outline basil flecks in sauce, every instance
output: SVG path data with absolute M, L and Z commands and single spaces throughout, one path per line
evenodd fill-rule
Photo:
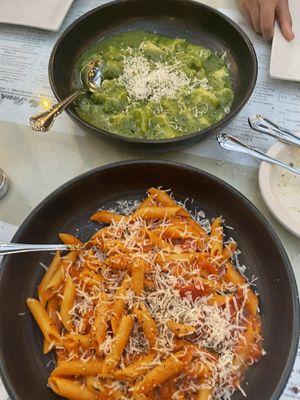
M 142 31 L 134 31 L 111 36 L 96 43 L 80 56 L 76 63 L 75 74 L 77 85 L 80 68 L 91 60 L 98 59 L 103 62 L 102 73 L 104 80 L 98 92 L 83 95 L 76 103 L 76 109 L 82 119 L 103 130 L 121 135 L 139 138 L 154 139 L 163 139 L 172 138 L 201 130 L 210 126 L 220 120 L 229 112 L 233 99 L 233 90 L 231 74 L 224 58 L 203 47 L 190 43 L 184 39 L 172 38 Z

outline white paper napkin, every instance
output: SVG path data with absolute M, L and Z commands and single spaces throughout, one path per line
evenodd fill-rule
M 54 31 L 58 30 L 73 1 L 74 0 L 0 0 L 0 22 L 5 23 L 29 26 Z
M 270 74 L 273 78 L 296 81 L 300 81 L 300 0 L 289 0 L 293 23 L 293 29 L 295 37 L 291 42 L 287 41 L 283 36 L 277 23 L 275 25 L 274 35 L 272 47 L 270 70 Z

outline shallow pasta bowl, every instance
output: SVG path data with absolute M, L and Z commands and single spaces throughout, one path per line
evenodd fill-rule
M 193 43 L 202 45 L 222 55 L 226 51 L 233 79 L 234 95 L 234 100 L 229 114 L 217 123 L 201 131 L 170 139 L 154 140 L 128 137 L 110 133 L 97 128 L 81 119 L 73 106 L 66 109 L 70 116 L 78 125 L 87 130 L 102 136 L 103 138 L 147 145 L 151 145 L 151 149 L 161 146 L 168 147 L 173 147 L 184 144 L 192 144 L 198 142 L 212 132 L 224 127 L 243 107 L 252 93 L 256 82 L 257 72 L 257 61 L 254 49 L 249 39 L 242 29 L 226 16 L 210 7 L 195 1 L 187 0 L 118 0 L 92 10 L 74 22 L 61 36 L 55 46 L 50 57 L 49 68 L 49 79 L 55 96 L 60 100 L 70 94 L 72 90 L 72 79 L 75 61 L 81 53 L 97 41 L 117 33 L 136 30 L 142 30 L 172 37 L 184 38 Z
M 264 348 L 267 353 L 259 362 L 248 370 L 243 386 L 250 400 L 278 400 L 286 384 L 294 362 L 298 341 L 299 319 L 299 307 L 297 289 L 293 272 L 284 248 L 269 224 L 258 210 L 241 194 L 221 180 L 205 172 L 180 164 L 161 161 L 130 161 L 110 165 L 93 170 L 70 181 L 55 191 L 40 204 L 23 223 L 13 239 L 14 242 L 57 243 L 57 232 L 68 232 L 77 236 L 85 242 L 100 225 L 88 219 L 98 208 L 108 209 L 117 205 L 119 200 L 139 200 L 144 198 L 146 190 L 151 186 L 171 188 L 177 200 L 194 199 L 188 203 L 191 211 L 198 209 L 204 210 L 208 219 L 222 214 L 228 226 L 232 226 L 235 230 L 228 230 L 227 235 L 237 240 L 241 251 L 240 262 L 248 266 L 246 274 L 250 280 L 254 276 L 258 277 L 256 289 L 260 295 L 260 304 L 264 337 Z M 0 321 L 0 361 L 3 380 L 12 399 L 19 400 L 46 399 L 50 400 L 59 398 L 46 387 L 49 372 L 54 368 L 53 355 L 42 356 L 42 335 L 26 308 L 25 301 L 26 297 L 36 297 L 37 287 L 44 272 L 39 263 L 48 265 L 52 255 L 39 253 L 6 256 L 2 266 L 0 278 L 0 302 L 1 306 Z M 233 395 L 232 400 L 241 400 L 245 398 L 238 392 Z

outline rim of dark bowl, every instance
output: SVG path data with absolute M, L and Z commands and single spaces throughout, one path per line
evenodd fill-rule
M 216 123 L 200 131 L 199 131 L 169 139 L 144 139 L 120 135 L 103 130 L 85 121 L 74 111 L 69 107 L 65 110 L 69 116 L 85 129 L 107 137 L 107 138 L 119 140 L 124 142 L 140 144 L 151 144 L 155 145 L 174 144 L 186 141 L 200 136 L 204 136 L 209 133 L 220 129 L 232 120 L 246 104 L 252 94 L 256 84 L 258 72 L 258 65 L 257 56 L 253 44 L 244 30 L 235 22 L 230 18 L 218 10 L 212 7 L 194 0 L 172 0 L 175 2 L 188 2 L 208 10 L 216 14 L 223 19 L 236 30 L 244 41 L 249 51 L 253 67 L 247 92 L 242 101 L 235 108 L 230 110 L 229 114 Z M 134 0 L 114 0 L 95 8 L 87 12 L 77 19 L 62 32 L 55 44 L 50 55 L 48 67 L 49 82 L 52 90 L 57 100 L 61 101 L 62 99 L 58 94 L 54 77 L 53 70 L 54 59 L 56 54 L 57 49 L 66 35 L 80 22 L 87 17 L 97 11 L 110 7 L 111 5 L 129 2 Z
M 193 172 L 199 173 L 222 185 L 234 195 L 254 213 L 260 220 L 270 236 L 277 246 L 280 253 L 284 260 L 284 265 L 287 272 L 289 283 L 291 287 L 291 291 L 293 306 L 292 310 L 294 319 L 293 324 L 293 337 L 288 356 L 288 360 L 282 373 L 281 379 L 277 384 L 270 400 L 278 400 L 284 389 L 290 376 L 296 357 L 298 345 L 300 329 L 300 310 L 298 289 L 294 273 L 288 256 L 281 241 L 271 225 L 266 218 L 258 208 L 240 192 L 228 183 L 212 174 L 198 168 L 185 164 L 177 162 L 164 160 L 152 160 L 141 159 L 137 160 L 128 160 L 112 163 L 92 169 L 71 179 L 53 191 L 32 210 L 22 223 L 13 237 L 11 241 L 16 241 L 26 228 L 31 219 L 52 199 L 66 188 L 74 183 L 79 181 L 84 178 L 108 169 L 118 168 L 124 166 L 136 165 L 137 167 L 140 165 L 167 165 L 184 169 Z M 14 395 L 13 390 L 8 384 L 9 380 L 3 367 L 3 349 L 0 349 L 0 375 L 3 381 L 5 387 L 9 395 L 13 398 Z M 4 268 L 9 256 L 0 263 L 0 281 L 1 281 Z

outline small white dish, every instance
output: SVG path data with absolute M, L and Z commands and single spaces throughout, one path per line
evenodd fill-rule
M 300 238 L 300 176 L 292 173 L 280 167 L 263 162 L 262 162 L 259 169 L 259 185 L 262 196 L 266 204 L 271 212 L 280 223 L 287 229 L 295 235 Z M 300 149 L 295 147 L 284 144 L 280 142 L 276 142 L 267 152 L 268 155 L 287 163 L 293 163 L 293 166 L 300 169 Z
M 34 27 L 46 30 L 54 31 L 58 31 L 73 1 L 74 0 L 2 0 L 1 5 L 0 22 L 4 23 L 20 25 Z
M 293 29 L 295 36 L 293 40 L 289 42 L 283 36 L 277 22 L 275 25 L 270 66 L 270 77 L 277 79 L 281 79 L 295 81 L 300 81 L 300 5 L 300 0 L 290 0 L 289 2 L 293 23 Z

